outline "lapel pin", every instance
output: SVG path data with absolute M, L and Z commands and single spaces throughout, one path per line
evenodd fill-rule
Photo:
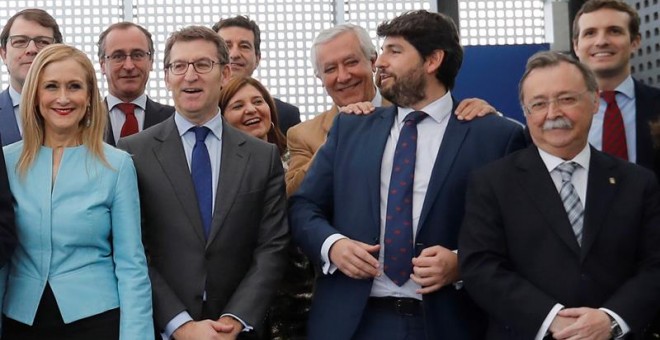
M 612 184 L 616 184 L 616 179 L 614 177 L 610 177 L 609 179 L 609 183 Z

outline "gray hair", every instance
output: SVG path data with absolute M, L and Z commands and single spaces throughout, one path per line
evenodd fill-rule
M 598 91 L 598 85 L 594 73 L 586 66 L 571 56 L 555 51 L 542 51 L 536 53 L 529 58 L 527 62 L 525 71 L 519 83 L 519 100 L 524 109 L 522 87 L 524 82 L 531 72 L 536 69 L 552 67 L 557 66 L 561 63 L 565 63 L 573 65 L 577 68 L 582 75 L 583 78 L 588 91 L 594 93 Z
M 334 39 L 341 34 L 348 32 L 352 32 L 358 39 L 363 55 L 369 60 L 375 59 L 377 56 L 377 51 L 367 31 L 362 27 L 354 24 L 344 23 L 321 31 L 314 40 L 310 54 L 310 59 L 313 66 L 315 75 L 319 77 L 320 71 L 320 66 L 317 59 L 317 50 L 318 46 L 326 43 Z

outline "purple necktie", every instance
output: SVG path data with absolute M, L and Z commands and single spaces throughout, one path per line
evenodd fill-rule
M 394 283 L 400 286 L 407 282 L 412 272 L 413 244 L 412 205 L 417 139 L 417 124 L 429 115 L 420 111 L 413 111 L 405 117 L 398 141 L 395 150 L 388 194 L 387 210 L 385 227 L 384 246 L 384 272 Z

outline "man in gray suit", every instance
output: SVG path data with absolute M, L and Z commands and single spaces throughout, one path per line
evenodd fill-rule
M 187 339 L 233 339 L 259 327 L 278 283 L 286 261 L 285 249 L 288 241 L 285 194 L 282 164 L 275 146 L 250 137 L 229 126 L 222 118 L 218 107 L 220 88 L 230 74 L 227 47 L 220 37 L 208 27 L 190 26 L 172 34 L 165 45 L 165 81 L 173 96 L 176 110 L 174 116 L 148 130 L 119 140 L 118 146 L 132 153 L 138 175 L 143 221 L 143 235 L 153 289 L 155 328 L 166 338 Z
M 133 134 L 161 122 L 171 116 L 174 111 L 174 107 L 167 105 L 163 105 L 152 100 L 146 95 L 145 90 L 153 64 L 154 46 L 151 33 L 141 26 L 131 22 L 120 22 L 111 25 L 99 35 L 98 45 L 98 55 L 102 72 L 108 83 L 109 95 L 104 99 L 108 108 L 109 120 L 104 141 L 114 146 L 119 138 Z
M 62 36 L 58 24 L 52 16 L 43 10 L 34 8 L 29 8 L 18 12 L 7 21 L 0 34 L 0 55 L 10 75 L 10 86 L 0 93 L 0 133 L 3 146 L 21 140 L 21 126 L 19 112 L 22 88 L 30 66 L 35 57 L 41 49 L 53 43 L 62 43 Z

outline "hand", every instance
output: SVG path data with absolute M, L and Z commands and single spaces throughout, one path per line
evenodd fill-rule
M 477 117 L 482 117 L 488 114 L 495 113 L 496 109 L 487 102 L 481 99 L 477 98 L 469 98 L 461 101 L 458 105 L 455 111 L 458 120 L 464 120 L 469 121 Z
M 611 323 L 609 318 L 606 313 L 600 310 L 591 308 L 568 308 L 560 311 L 557 316 L 575 318 L 577 320 L 571 325 L 558 332 L 553 334 L 553 339 L 567 339 L 572 340 L 576 339 L 603 340 L 610 339 L 611 335 Z
M 379 252 L 380 245 L 371 245 L 345 238 L 337 241 L 332 245 L 329 251 L 329 256 L 331 261 L 339 270 L 350 278 L 361 279 L 373 278 L 380 274 L 379 269 L 379 261 L 371 254 Z
M 234 318 L 230 316 L 223 316 L 217 320 L 218 322 L 223 325 L 232 327 L 231 331 L 227 332 L 219 332 L 219 339 L 228 339 L 235 340 L 238 336 L 238 334 L 243 330 L 243 325 L 239 321 Z
M 423 249 L 419 256 L 412 259 L 413 269 L 413 274 L 411 274 L 411 279 L 423 287 L 416 292 L 419 294 L 426 294 L 437 291 L 444 286 L 452 283 L 458 280 L 458 259 L 457 254 L 446 248 L 439 246 L 434 246 Z
M 343 113 L 359 115 L 366 114 L 364 115 L 369 114 L 375 110 L 375 109 L 374 105 L 370 102 L 360 102 L 358 103 L 350 104 L 346 106 L 340 107 L 339 108 L 339 112 L 343 112 Z
M 573 324 L 577 319 L 578 318 L 570 317 L 566 317 L 558 315 L 556 315 L 549 328 L 550 333 L 555 334 L 561 331 L 567 327 Z
M 200 321 L 190 321 L 177 328 L 173 334 L 173 338 L 177 340 L 217 340 L 222 339 L 218 333 L 228 333 L 233 331 L 234 327 L 231 325 L 221 323 L 217 321 L 209 320 L 202 320 Z

